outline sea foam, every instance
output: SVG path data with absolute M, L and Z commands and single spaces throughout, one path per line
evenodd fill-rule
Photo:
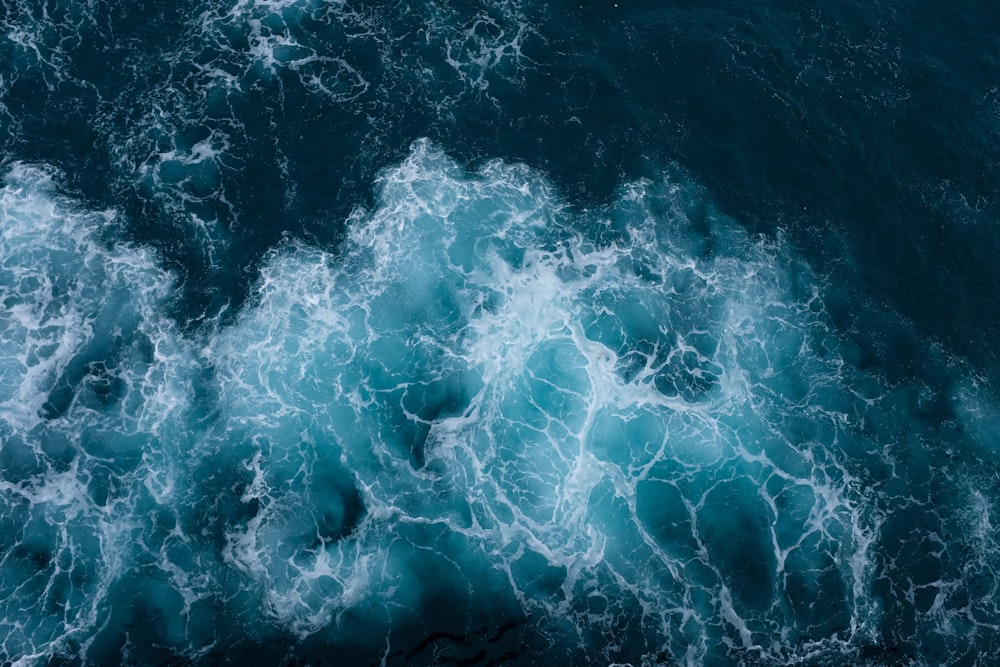
M 417 141 L 404 161 L 378 176 L 374 209 L 356 209 L 340 246 L 326 249 L 289 239 L 270 252 L 249 303 L 233 318 L 182 333 L 167 315 L 176 284 L 154 253 L 123 241 L 118 215 L 88 210 L 58 192 L 47 170 L 18 164 L 7 172 L 2 197 L 0 392 L 2 553 L 0 557 L 0 651 L 23 666 L 60 660 L 148 662 L 165 651 L 198 663 L 325 655 L 333 647 L 351 659 L 400 663 L 552 655 L 580 662 L 717 664 L 740 659 L 776 663 L 857 658 L 878 644 L 881 626 L 911 609 L 919 623 L 953 642 L 964 632 L 990 640 L 988 595 L 997 586 L 987 559 L 996 549 L 995 507 L 962 469 L 946 470 L 973 510 L 937 516 L 969 558 L 964 566 L 923 564 L 921 579 L 898 578 L 884 554 L 902 562 L 932 535 L 906 532 L 893 511 L 918 512 L 936 492 L 911 473 L 923 465 L 937 475 L 926 433 L 892 415 L 931 400 L 917 387 L 893 386 L 851 363 L 852 348 L 832 328 L 823 302 L 827 285 L 780 240 L 751 237 L 679 171 L 624 186 L 614 204 L 592 212 L 571 208 L 540 174 L 522 165 L 491 161 L 468 173 L 429 141 Z M 994 409 L 979 385 L 967 382 L 949 397 L 957 418 L 976 436 L 979 458 L 993 455 L 987 420 Z M 960 590 L 977 585 L 968 615 L 954 607 Z

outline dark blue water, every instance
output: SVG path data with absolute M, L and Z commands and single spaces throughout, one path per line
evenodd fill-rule
M 1000 9 L 995 4 L 724 2 L 468 2 L 0 0 L 0 665 L 992 665 L 1000 651 L 1000 277 Z

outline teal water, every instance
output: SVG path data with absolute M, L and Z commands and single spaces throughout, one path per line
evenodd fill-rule
M 0 634 L 0 665 L 361 665 L 378 664 L 991 665 L 1000 647 L 996 345 L 998 53 L 996 9 L 974 3 L 944 12 L 901 2 L 820 10 L 774 3 L 746 4 L 441 2 L 204 1 L 157 5 L 95 1 L 0 4 Z

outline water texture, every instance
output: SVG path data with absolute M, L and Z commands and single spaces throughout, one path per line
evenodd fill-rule
M 1000 16 L 987 2 L 936 8 L 905 2 L 808 7 L 797 3 L 325 2 L 321 0 L 1 1 L 0 21 L 0 665 L 991 665 L 1000 651 L 1000 365 L 997 352 L 1000 183 Z

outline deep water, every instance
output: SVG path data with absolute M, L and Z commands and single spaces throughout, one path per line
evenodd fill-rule
M 994 665 L 1000 652 L 1000 227 L 1000 7 L 991 2 L 642 2 L 230 0 L 0 0 L 0 666 L 93 665 Z

